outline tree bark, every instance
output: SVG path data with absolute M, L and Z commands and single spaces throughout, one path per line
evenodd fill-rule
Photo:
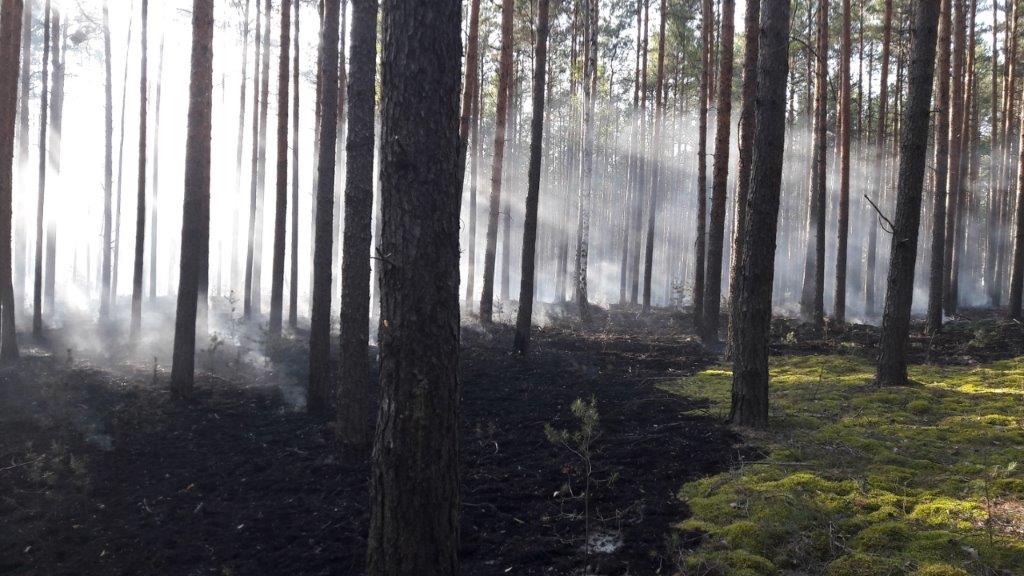
M 112 57 L 108 1 L 104 0 L 103 7 L 103 31 L 105 84 L 104 88 L 105 96 L 105 127 L 104 188 L 103 225 L 101 252 L 101 272 L 100 309 L 99 313 L 101 320 L 109 318 L 111 285 L 112 225 L 113 159 L 113 117 L 112 82 Z
M 369 445 L 372 434 L 373 383 L 370 376 L 369 337 L 370 307 L 370 257 L 372 234 L 374 148 L 374 112 L 375 100 L 377 24 L 378 0 L 352 0 L 352 28 L 347 95 L 348 132 L 347 136 L 344 217 L 341 281 L 341 346 L 338 405 L 339 437 L 342 443 L 362 449 Z
M 883 18 L 883 35 L 881 61 L 881 71 L 878 116 L 878 127 L 876 133 L 876 145 L 872 180 L 884 189 L 884 168 L 886 160 L 885 152 L 887 133 L 887 119 L 889 68 L 892 21 L 893 0 L 885 0 Z M 868 239 L 866 252 L 864 285 L 865 301 L 865 315 L 871 318 L 877 313 L 876 306 L 875 285 L 878 229 L 879 225 L 873 218 L 868 230 Z
M 232 298 L 236 297 L 240 288 L 239 281 L 240 270 L 238 249 L 239 229 L 239 207 L 242 202 L 242 185 L 241 181 L 243 165 L 246 104 L 246 84 L 248 67 L 250 26 L 249 21 L 252 0 L 245 0 L 245 7 L 242 36 L 242 61 L 239 88 L 239 106 L 238 127 L 236 140 L 235 195 L 232 211 L 232 241 L 230 256 L 230 283 Z M 260 4 L 257 0 L 257 11 Z
M 159 170 L 160 116 L 162 88 L 162 78 L 164 54 L 164 37 L 161 36 L 159 52 L 159 62 L 157 71 L 155 105 L 154 111 L 153 164 L 151 206 L 150 245 L 149 295 L 150 301 L 156 301 L 157 289 L 158 235 L 158 212 Z
M 42 84 L 40 96 L 38 172 L 38 189 L 36 219 L 36 235 L 33 298 L 33 337 L 39 341 L 43 336 L 42 307 L 43 253 L 44 242 L 43 231 L 45 199 L 45 189 L 47 169 L 47 156 L 46 152 L 48 104 L 49 92 L 49 62 L 51 46 L 51 0 L 46 0 L 44 7 L 44 49 L 42 61 Z
M 927 318 L 928 328 L 933 332 L 941 331 L 943 322 L 944 256 L 945 249 L 946 199 L 950 160 L 950 32 L 951 22 L 950 9 L 952 0 L 942 0 L 940 20 L 938 27 L 936 74 L 937 78 L 937 92 L 935 97 L 936 117 L 935 152 L 934 163 L 935 168 L 932 217 L 931 254 Z
M 141 311 L 145 237 L 146 201 L 147 121 L 148 23 L 148 0 L 142 0 L 141 17 L 141 47 L 140 92 L 139 143 L 137 186 L 136 227 L 134 254 L 130 328 L 130 342 L 135 346 L 141 335 Z
M 741 255 L 741 275 L 737 282 L 735 337 L 733 355 L 733 376 L 730 421 L 737 425 L 763 427 L 768 423 L 768 352 L 775 253 L 785 140 L 785 116 L 790 16 L 790 0 L 766 1 L 761 10 L 761 27 L 759 43 L 757 103 L 754 125 L 753 152 L 745 229 L 743 233 L 746 237 Z
M 514 346 L 515 352 L 525 356 L 529 351 L 531 336 L 532 313 L 535 290 L 535 267 L 537 236 L 537 227 L 545 117 L 545 94 L 547 59 L 547 42 L 549 30 L 549 0 L 538 0 L 536 26 L 532 102 L 531 137 L 524 225 L 522 255 L 522 268 L 519 297 L 519 305 Z
M 661 0 L 659 32 L 659 48 L 656 77 L 654 130 L 652 140 L 653 171 L 648 204 L 648 220 L 645 253 L 645 262 L 642 311 L 650 312 L 651 302 L 651 285 L 653 268 L 654 240 L 658 195 L 662 176 L 662 135 L 664 119 L 664 64 L 666 47 L 665 38 L 665 32 L 667 16 L 666 0 Z
M 252 292 L 255 240 L 257 225 L 257 203 L 259 183 L 258 163 L 259 159 L 258 146 L 261 130 L 259 109 L 260 105 L 261 63 L 261 56 L 263 48 L 263 35 L 261 27 L 261 18 L 262 12 L 259 0 L 256 0 L 255 49 L 253 88 L 253 111 L 251 147 L 249 220 L 244 284 L 243 307 L 243 317 L 248 320 L 253 312 Z
M 288 171 L 288 149 L 290 65 L 289 50 L 291 42 L 291 1 L 281 0 L 280 41 L 278 76 L 276 195 L 272 264 L 270 312 L 268 327 L 268 333 L 271 338 L 277 338 L 281 335 L 283 320 L 284 273 L 287 237 Z
M 29 168 L 30 132 L 29 103 L 31 95 L 32 11 L 32 1 L 23 6 L 23 18 L 21 34 L 20 98 L 18 124 L 18 158 L 17 163 L 19 178 L 19 189 L 27 189 L 27 176 Z M 27 276 L 28 234 L 23 212 L 27 212 L 27 201 L 19 200 L 16 204 L 15 212 L 14 269 L 14 289 L 17 306 L 25 309 L 25 280 Z M 109 36 L 109 27 L 104 29 Z
M 584 104 L 583 133 L 580 164 L 579 195 L 575 264 L 575 296 L 581 323 L 588 323 L 590 319 L 588 296 L 588 275 L 589 241 L 591 221 L 591 207 L 593 191 L 593 176 L 594 114 L 596 94 L 598 29 L 599 23 L 599 0 L 584 0 L 587 21 L 586 34 L 586 49 L 583 84 Z
M 730 148 L 734 23 L 735 0 L 721 0 L 721 14 L 720 57 L 717 96 L 716 128 L 710 220 L 707 253 L 702 339 L 707 343 L 718 344 L 720 317 L 722 274 L 728 176 Z
M 65 61 L 66 43 L 61 35 L 66 36 L 66 26 L 62 27 L 60 10 L 54 7 L 51 28 L 51 88 L 49 112 L 50 116 L 48 151 L 48 161 L 55 175 L 59 178 L 61 173 L 63 103 L 64 105 Z M 52 316 L 55 309 L 57 232 L 57 220 L 52 216 L 46 219 L 46 236 L 44 282 L 44 301 L 43 308 Z
M 699 87 L 699 111 L 697 167 L 697 219 L 695 249 L 695 274 L 693 292 L 693 318 L 694 326 L 698 334 L 703 334 L 704 314 L 705 266 L 707 226 L 707 159 L 707 121 L 709 101 L 711 30 L 713 19 L 711 0 L 703 0 L 701 32 L 703 49 L 701 55 L 702 63 Z
M 322 94 L 318 142 L 317 179 L 311 320 L 310 337 L 309 378 L 307 392 L 307 409 L 314 413 L 324 412 L 329 402 L 331 377 L 330 356 L 331 285 L 331 247 L 333 232 L 333 216 L 338 94 L 338 48 L 340 9 L 340 0 L 324 0 L 324 7 L 320 41 L 319 76 Z
M 0 6 L 0 61 L 8 64 L 0 68 L 0 362 L 8 363 L 18 358 L 19 354 L 17 344 L 12 273 L 12 239 L 14 172 L 13 168 L 15 127 L 18 106 L 19 60 L 21 48 L 24 0 L 3 0 Z
M 923 186 L 928 142 L 928 130 L 936 56 L 936 32 L 940 10 L 938 3 L 933 0 L 917 0 L 915 13 L 913 44 L 909 68 L 909 88 L 903 117 L 895 218 L 891 243 L 890 263 L 879 347 L 880 352 L 876 376 L 879 386 L 906 384 L 906 350 L 908 343 L 910 314 L 912 304 Z
M 840 101 L 839 105 L 840 125 L 840 188 L 838 213 L 836 268 L 834 300 L 834 319 L 837 325 L 845 324 L 846 312 L 847 260 L 849 233 L 849 215 L 851 144 L 851 51 L 851 0 L 842 0 L 842 9 L 843 15 L 840 66 Z
M 212 119 L 214 0 L 193 0 L 192 19 L 192 46 L 185 168 L 185 183 L 183 211 L 181 249 L 171 382 L 172 394 L 185 398 L 191 396 L 194 384 L 194 369 L 197 309 L 199 304 L 202 261 L 209 259 L 211 145 Z
M 297 307 L 298 299 L 299 225 L 298 213 L 299 209 L 299 185 L 300 181 L 299 158 L 300 143 L 299 132 L 300 108 L 299 104 L 300 88 L 299 78 L 300 70 L 300 16 L 301 6 L 299 0 L 294 0 L 294 20 L 292 81 L 294 93 L 292 99 L 292 190 L 291 213 L 291 262 L 288 325 L 293 331 L 298 325 L 298 311 Z
M 491 183 L 482 288 L 480 307 L 480 320 L 484 323 L 492 323 L 497 240 L 501 199 L 502 175 L 505 146 L 509 88 L 512 72 L 513 16 L 514 0 L 502 0 L 501 25 L 501 47 L 499 64 L 494 143 L 491 173 Z
M 421 4 L 387 0 L 383 3 L 382 120 L 380 187 L 382 203 L 381 268 L 380 377 L 382 392 L 370 484 L 371 508 L 368 548 L 369 576 L 458 575 L 459 509 L 459 272 L 459 106 L 461 39 L 460 29 L 461 3 L 456 0 L 435 0 Z
M 744 22 L 745 49 L 743 67 L 742 94 L 738 130 L 738 168 L 737 173 L 734 226 L 732 242 L 732 255 L 729 278 L 730 318 L 728 329 L 727 343 L 730 349 L 734 341 L 738 290 L 738 283 L 745 243 L 745 234 L 747 211 L 747 201 L 750 185 L 750 173 L 753 154 L 753 140 L 756 127 L 756 100 L 758 88 L 758 68 L 761 0 L 747 0 Z
M 822 330 L 824 319 L 824 272 L 826 217 L 827 137 L 828 35 L 828 22 L 829 0 L 819 0 L 817 23 L 813 132 L 807 226 L 807 247 L 801 301 L 801 316 L 812 322 L 817 330 Z
M 945 231 L 944 236 L 942 301 L 944 311 L 948 314 L 954 314 L 956 307 L 952 293 L 953 257 L 956 244 L 957 213 L 963 193 L 962 170 L 963 144 L 966 137 L 964 122 L 965 115 L 964 110 L 965 87 L 964 76 L 965 71 L 967 11 L 964 0 L 954 0 L 955 18 L 953 24 L 953 39 L 950 105 L 951 109 L 949 123 L 949 158 Z

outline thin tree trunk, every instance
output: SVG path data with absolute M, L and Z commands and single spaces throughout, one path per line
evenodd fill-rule
M 307 409 L 314 413 L 322 413 L 329 404 L 331 375 L 330 358 L 331 286 L 331 247 L 333 231 L 333 214 L 337 120 L 339 55 L 338 50 L 340 0 L 325 0 L 320 37 L 319 74 L 322 100 L 319 126 L 317 172 L 316 219 L 314 245 L 313 280 L 310 336 L 309 377 L 307 392 Z
M 838 211 L 837 248 L 834 302 L 834 320 L 840 326 L 845 324 L 846 310 L 847 260 L 849 234 L 850 169 L 851 155 L 851 80 L 851 0 L 842 0 L 843 17 L 840 64 L 840 77 L 841 87 L 839 108 L 840 122 L 840 193 Z
M 138 170 L 135 251 L 134 249 L 133 283 L 130 328 L 130 342 L 136 345 L 141 331 L 141 313 L 145 231 L 147 140 L 147 95 L 148 7 L 148 0 L 142 0 L 141 23 L 140 107 Z
M 101 266 L 100 319 L 109 318 L 111 284 L 112 218 L 113 158 L 113 111 L 112 88 L 112 57 L 108 1 L 104 0 L 103 7 L 103 39 L 104 43 L 105 99 L 105 135 L 103 223 L 101 253 Z
M 12 266 L 12 239 L 14 172 L 13 168 L 15 127 L 18 107 L 19 69 L 19 53 L 21 49 L 23 17 L 23 0 L 2 0 L 0 7 L 0 62 L 8 63 L 0 69 L 0 362 L 9 363 L 19 357 L 16 334 Z
M 18 126 L 18 156 L 17 165 L 19 177 L 18 189 L 27 190 L 27 176 L 29 168 L 30 133 L 29 103 L 31 95 L 32 12 L 33 1 L 23 5 L 23 18 L 21 32 L 20 96 Z M 26 200 L 18 200 L 15 211 L 14 270 L 14 289 L 17 306 L 25 309 L 25 280 L 27 276 L 28 236 L 24 214 L 28 209 Z M 109 29 L 105 30 L 109 35 Z
M 287 236 L 288 172 L 288 149 L 290 65 L 289 50 L 291 42 L 291 1 L 281 0 L 280 41 L 278 79 L 276 194 L 272 263 L 270 314 L 268 326 L 269 337 L 277 338 L 281 335 L 283 320 L 284 274 Z
M 126 128 L 125 120 L 127 96 L 129 63 L 129 56 L 132 34 L 132 21 L 130 17 L 128 35 L 125 50 L 125 64 L 123 74 L 121 108 L 119 128 L 118 177 L 116 200 L 116 209 L 114 217 L 114 238 L 112 246 L 113 254 L 111 288 L 109 299 L 112 306 L 116 303 L 117 285 L 119 274 L 120 248 L 121 212 L 122 200 L 124 157 L 124 144 Z M 134 14 L 134 0 L 130 7 L 130 14 Z
M 947 314 L 954 315 L 958 312 L 959 288 L 959 275 L 967 229 L 966 217 L 971 209 L 970 201 L 973 196 L 974 178 L 972 171 L 976 171 L 975 150 L 976 142 L 973 129 L 973 122 L 976 118 L 975 91 L 975 34 L 976 0 L 969 0 L 969 4 L 963 10 L 971 12 L 965 16 L 969 23 L 969 35 L 965 41 L 967 54 L 967 59 L 963 71 L 965 79 L 963 100 L 960 104 L 961 110 L 960 168 L 958 174 L 956 203 L 948 219 L 947 234 L 947 250 L 949 257 L 947 264 L 948 277 L 946 293 L 944 298 Z M 968 24 L 964 24 L 965 32 Z
M 346 147 L 345 204 L 341 280 L 341 344 L 338 404 L 339 425 L 338 430 L 340 441 L 361 451 L 369 446 L 372 434 L 373 383 L 370 376 L 369 332 L 370 314 L 370 256 L 372 236 L 374 146 L 374 121 L 378 0 L 352 0 L 352 28 L 347 95 L 348 130 Z
M 596 94 L 598 29 L 599 21 L 599 0 L 584 0 L 587 20 L 586 33 L 586 51 L 583 82 L 584 102 L 583 134 L 580 165 L 579 192 L 575 265 L 575 296 L 581 323 L 588 323 L 590 319 L 588 295 L 588 268 L 592 195 L 593 197 L 594 115 Z
M 941 332 L 943 321 L 943 305 L 942 301 L 945 275 L 944 266 L 947 185 L 950 163 L 950 36 L 951 21 L 950 10 L 952 0 L 942 0 L 938 31 L 936 73 L 938 80 L 937 91 L 935 99 L 936 115 L 935 154 L 934 162 L 935 170 L 935 185 L 933 195 L 931 250 L 927 321 L 929 329 L 933 332 Z
M 470 160 L 470 190 L 468 240 L 468 257 L 466 296 L 466 308 L 472 308 L 475 289 L 476 245 L 478 206 L 478 175 L 481 152 L 481 146 L 479 130 L 482 98 L 480 71 L 478 66 L 474 83 L 474 94 L 472 98 L 472 119 L 470 131 L 470 137 L 473 143 L 472 156 Z
M 965 70 L 967 11 L 964 0 L 954 0 L 955 18 L 953 24 L 953 38 L 950 105 L 951 109 L 949 121 L 949 157 L 945 230 L 944 235 L 942 301 L 944 311 L 951 315 L 957 307 L 952 299 L 951 287 L 953 256 L 956 244 L 956 228 L 957 212 L 962 194 L 962 145 L 965 138 L 964 125 Z
M 693 323 L 698 334 L 702 334 L 704 329 L 705 252 L 706 248 L 707 222 L 706 214 L 707 210 L 707 121 L 709 101 L 710 66 L 711 30 L 713 19 L 711 0 L 703 0 L 701 32 L 703 49 L 701 54 L 702 64 L 699 89 L 699 113 L 697 167 L 697 219 L 695 249 L 695 274 L 693 292 Z
M 264 218 L 266 175 L 269 102 L 271 30 L 271 0 L 266 0 L 264 8 L 264 17 L 260 107 L 260 128 L 258 146 L 256 215 L 254 241 L 254 254 L 252 274 L 252 311 L 257 317 L 261 314 L 262 304 L 262 266 L 263 260 Z
M 162 86 L 162 78 L 164 54 L 164 38 L 162 35 L 159 51 L 159 61 L 157 73 L 156 90 L 154 114 L 154 134 L 153 143 L 154 147 L 153 160 L 152 186 L 151 224 L 149 286 L 149 297 L 151 301 L 155 301 L 157 293 L 156 283 L 157 279 L 158 245 L 158 207 L 159 169 L 160 117 Z
M 246 84 L 248 69 L 250 24 L 249 19 L 252 0 L 246 0 L 242 34 L 242 63 L 239 86 L 239 109 L 236 152 L 235 183 L 235 197 L 232 210 L 232 227 L 230 260 L 230 283 L 232 298 L 236 297 L 240 288 L 239 283 L 240 272 L 238 247 L 239 231 L 239 207 L 242 201 L 241 181 L 243 165 L 246 104 Z M 257 0 L 257 10 L 259 5 Z
M 34 281 L 33 292 L 33 337 L 38 340 L 43 337 L 42 306 L 43 254 L 43 230 L 45 199 L 45 188 L 47 169 L 47 156 L 46 151 L 49 86 L 49 68 L 51 28 L 51 5 L 50 0 L 46 0 L 44 7 L 44 49 L 42 63 L 42 84 L 40 96 L 38 174 L 38 190 L 36 220 L 36 235 Z
M 819 0 L 817 19 L 817 31 L 812 152 L 807 223 L 807 247 L 801 299 L 801 316 L 811 321 L 817 330 L 822 330 L 824 318 L 824 272 L 826 216 L 827 136 L 828 35 L 828 22 L 829 0 Z
M 913 45 L 908 72 L 909 76 L 909 88 L 902 125 L 901 146 L 895 217 L 891 245 L 891 253 L 879 348 L 880 352 L 876 376 L 879 386 L 906 384 L 906 349 L 908 345 L 910 315 L 912 305 L 923 187 L 928 143 L 928 130 L 936 56 L 936 32 L 940 9 L 938 3 L 932 0 L 917 0 L 915 9 Z
M 502 176 L 505 147 L 509 88 L 512 72 L 513 16 L 514 0 L 502 0 L 501 25 L 501 47 L 499 65 L 493 157 L 492 161 L 488 220 L 480 311 L 480 320 L 484 323 L 492 322 L 497 239 L 501 198 Z
M 460 394 L 459 367 L 459 214 L 461 191 L 459 187 L 459 108 L 461 37 L 460 30 L 461 2 L 448 0 L 420 4 L 386 0 L 383 5 L 381 181 L 382 219 L 381 254 L 386 255 L 381 275 L 380 368 L 381 398 L 370 485 L 371 502 L 367 573 L 371 576 L 425 575 L 453 576 L 459 573 L 459 460 L 458 435 Z M 430 393 L 423 394 L 423 383 L 430 382 Z M 427 284 L 437 289 L 422 290 Z
M 995 264 L 999 233 L 997 222 L 998 218 L 999 166 L 999 152 L 1001 148 L 1000 136 L 998 74 L 999 67 L 998 42 L 998 3 L 993 0 L 992 7 L 993 24 L 992 29 L 991 90 L 991 109 L 990 124 L 992 128 L 989 174 L 988 206 L 985 237 L 984 282 L 989 304 L 994 305 L 998 298 Z
M 719 338 L 722 274 L 728 176 L 730 149 L 734 21 L 735 0 L 722 0 L 719 72 L 717 94 L 716 131 L 712 185 L 712 194 L 707 253 L 702 339 L 706 342 L 717 343 Z
M 294 18 L 295 26 L 293 38 L 293 57 L 292 80 L 293 85 L 292 130 L 292 191 L 291 214 L 291 259 L 289 305 L 288 326 L 294 330 L 298 324 L 298 275 L 299 235 L 298 231 L 299 221 L 298 217 L 299 205 L 299 154 L 300 144 L 299 131 L 300 109 L 299 103 L 300 89 L 299 79 L 300 55 L 299 41 L 300 33 L 300 14 L 301 8 L 299 0 L 294 0 Z
M 739 294 L 736 299 L 732 395 L 730 420 L 737 425 L 764 427 L 768 419 L 768 350 L 775 253 L 785 140 L 785 116 L 790 16 L 790 0 L 764 2 L 761 12 L 756 100 L 758 104 L 753 122 L 754 131 L 747 218 L 743 235 L 747 237 L 741 256 L 741 275 L 737 282 Z
M 49 139 L 48 148 L 48 160 L 54 174 L 59 179 L 61 173 L 62 135 L 65 71 L 63 54 L 66 50 L 66 43 L 61 35 L 66 36 L 66 26 L 62 27 L 59 9 L 54 8 L 52 17 L 51 46 L 51 79 Z M 55 309 L 57 230 L 57 218 L 52 216 L 46 219 L 46 240 L 44 282 L 44 308 L 51 317 Z M 58 191 L 60 182 L 58 179 Z
M 529 351 L 531 335 L 532 313 L 535 289 L 535 268 L 539 199 L 544 131 L 545 92 L 547 60 L 547 42 L 549 30 L 549 0 L 538 0 L 537 13 L 534 62 L 530 151 L 524 225 L 522 255 L 522 267 L 519 298 L 519 304 L 514 347 L 515 351 L 525 356 Z
M 642 311 L 649 312 L 651 305 L 651 286 L 654 250 L 654 240 L 658 194 L 662 176 L 662 135 L 664 119 L 664 64 L 666 47 L 665 38 L 665 32 L 667 17 L 666 0 L 661 0 L 659 32 L 659 48 L 656 78 L 654 128 L 652 141 L 653 171 L 648 206 L 648 220 L 645 253 L 645 264 Z
M 259 109 L 260 103 L 261 65 L 261 56 L 263 48 L 263 35 L 261 27 L 261 11 L 260 1 L 256 0 L 255 50 L 253 86 L 253 110 L 251 148 L 249 219 L 243 301 L 243 317 L 248 320 L 253 314 L 252 290 L 254 261 L 256 257 L 255 252 L 255 238 L 257 226 L 257 203 L 259 183 L 258 155 L 258 146 L 261 130 Z
M 874 176 L 871 180 L 884 189 L 885 178 L 884 174 L 887 120 L 889 63 L 892 23 L 893 0 L 885 0 L 883 18 L 883 39 L 881 59 L 881 72 L 878 115 L 878 128 L 876 132 L 876 144 L 874 164 Z M 876 306 L 875 285 L 878 229 L 879 225 L 873 217 L 869 227 L 866 253 L 864 286 L 865 296 L 865 315 L 871 318 L 877 313 Z
M 192 15 L 192 39 L 190 89 L 187 130 L 181 252 L 171 380 L 172 393 L 179 397 L 191 397 L 194 381 L 196 323 L 201 287 L 202 261 L 209 259 L 210 194 L 213 69 L 214 0 L 193 0 Z

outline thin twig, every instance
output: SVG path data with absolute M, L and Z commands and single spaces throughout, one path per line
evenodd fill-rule
M 866 193 L 864 197 L 875 211 L 878 215 L 880 227 L 887 233 L 894 234 L 894 223 L 889 218 L 885 216 L 876 204 L 871 199 Z M 888 224 L 889 228 L 887 230 L 884 224 Z

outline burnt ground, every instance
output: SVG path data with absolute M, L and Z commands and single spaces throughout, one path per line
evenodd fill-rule
M 222 370 L 230 379 L 202 373 L 196 398 L 185 405 L 169 399 L 165 372 L 150 363 L 101 368 L 64 354 L 29 350 L 17 365 L 0 371 L 0 574 L 360 574 L 368 520 L 367 461 L 339 457 L 328 421 L 307 416 L 293 403 L 294 389 L 266 384 L 303 362 L 301 346 L 277 353 L 292 358 L 262 378 L 248 378 L 244 369 Z M 688 514 L 675 492 L 689 479 L 723 470 L 734 458 L 738 438 L 713 419 L 683 414 L 696 406 L 655 387 L 660 380 L 687 374 L 713 361 L 698 344 L 683 336 L 669 315 L 655 328 L 624 316 L 586 333 L 565 328 L 539 331 L 529 360 L 511 355 L 511 330 L 464 328 L 462 439 L 462 557 L 465 575 L 582 573 L 588 563 L 593 574 L 671 574 L 677 541 L 670 526 Z M 583 499 L 586 462 L 548 438 L 544 428 L 579 430 L 570 408 L 576 398 L 596 399 L 600 433 L 593 445 L 589 516 Z M 592 543 L 603 552 L 583 553 L 588 518 Z

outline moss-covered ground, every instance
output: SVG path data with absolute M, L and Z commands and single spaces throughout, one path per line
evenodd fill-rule
M 763 458 L 737 462 L 731 471 L 684 485 L 679 493 L 692 510 L 692 517 L 678 526 L 680 534 L 700 536 L 700 544 L 682 558 L 681 567 L 686 575 L 824 574 L 828 576 L 926 576 L 1024 574 L 1024 472 L 1014 464 L 1024 456 L 1024 358 L 967 366 L 914 365 L 910 370 L 913 386 L 881 389 L 873 385 L 873 365 L 866 359 L 843 356 L 791 356 L 774 358 L 771 365 L 771 428 L 765 431 L 743 430 L 750 444 L 763 448 Z M 727 367 L 721 366 L 664 386 L 671 392 L 709 400 L 709 411 L 724 416 L 728 411 L 731 375 Z

